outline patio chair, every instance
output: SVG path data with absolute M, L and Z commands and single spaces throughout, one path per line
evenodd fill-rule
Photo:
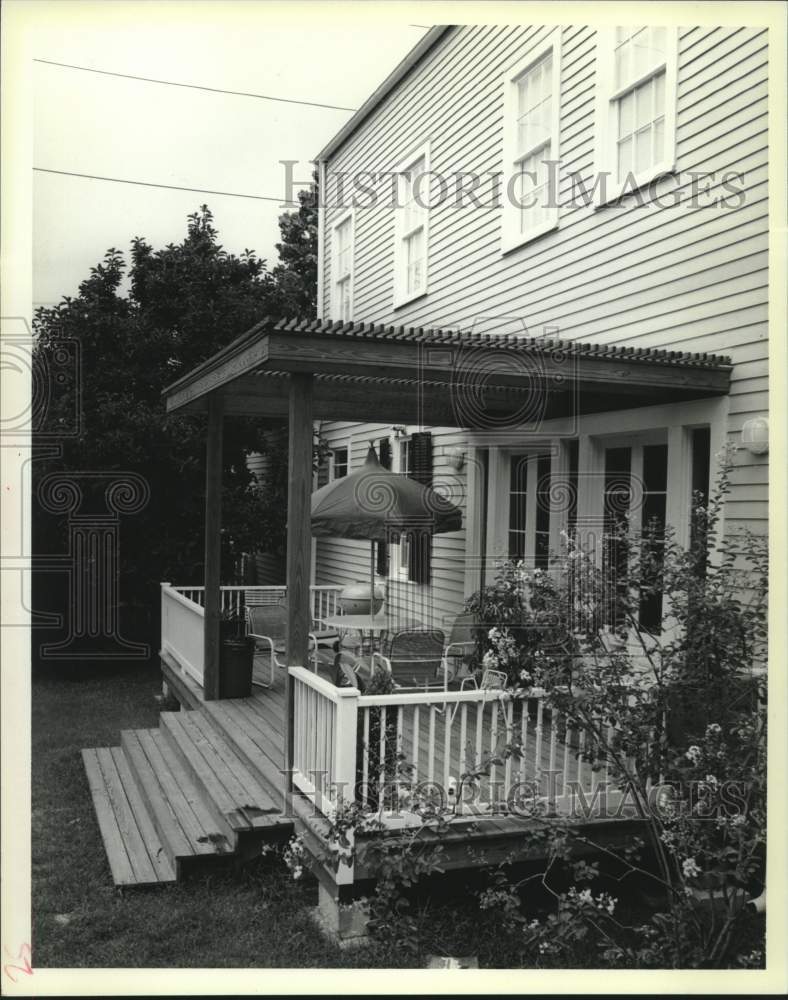
M 270 660 L 270 680 L 269 684 L 259 681 L 254 682 L 258 687 L 273 687 L 276 667 L 284 669 L 287 664 L 279 657 L 285 654 L 287 629 L 287 605 L 281 602 L 276 605 L 246 605 L 247 635 L 255 640 L 255 652 L 267 652 Z M 326 645 L 332 646 L 338 639 L 337 634 L 324 631 L 316 633 L 309 632 L 309 648 L 314 669 L 317 673 L 319 663 L 333 662 L 333 651 L 330 656 L 325 651 Z
M 339 640 L 339 633 L 334 629 L 329 629 L 324 627 L 320 621 L 312 619 L 311 628 L 309 635 L 310 643 L 310 648 L 314 647 L 315 651 L 324 650 L 334 650 Z M 279 603 L 284 610 L 286 618 L 288 606 L 286 599 L 282 598 Z
M 448 663 L 448 671 L 453 681 L 462 681 L 461 686 L 464 690 L 465 680 L 476 680 L 476 672 L 473 668 L 477 653 L 477 642 L 475 633 L 479 626 L 475 616 L 471 614 L 460 614 L 455 618 L 444 653 L 444 657 Z
M 440 630 L 410 629 L 396 632 L 385 647 L 385 653 L 372 653 L 373 668 L 387 670 L 397 688 L 404 689 L 425 690 L 431 688 L 447 689 L 452 669 L 444 653 L 445 634 Z
M 505 688 L 508 677 L 506 672 L 497 670 L 490 668 L 486 668 L 481 674 L 481 678 L 479 679 L 476 672 L 470 673 L 461 679 L 460 690 L 466 690 L 466 684 L 477 690 L 501 690 Z M 451 713 L 451 720 L 452 723 L 459 707 L 459 703 L 455 703 Z
M 366 689 L 366 685 L 369 674 L 369 664 L 363 659 L 346 650 L 339 649 L 334 657 L 334 682 L 337 687 L 355 687 L 363 694 Z

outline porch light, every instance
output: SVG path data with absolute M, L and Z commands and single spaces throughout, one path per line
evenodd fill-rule
M 769 447 L 769 427 L 767 418 L 757 417 L 745 421 L 742 427 L 741 440 L 742 446 L 755 455 L 767 454 Z

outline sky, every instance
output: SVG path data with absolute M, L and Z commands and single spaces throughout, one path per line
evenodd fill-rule
M 50 305 L 76 290 L 109 246 L 128 252 L 131 238 L 143 235 L 155 248 L 183 239 L 187 216 L 205 201 L 212 208 L 222 244 L 233 253 L 252 248 L 274 265 L 285 186 L 282 159 L 298 160 L 295 179 L 309 179 L 311 160 L 353 112 L 215 93 L 126 79 L 35 62 L 33 69 L 33 162 L 35 167 L 164 184 L 275 197 L 274 202 L 167 190 L 36 172 L 33 176 L 33 305 Z M 372 4 L 352 18 L 329 2 L 308 9 L 253 0 L 219 5 L 207 2 L 68 3 L 63 0 L 35 0 L 29 4 L 34 17 L 33 58 L 150 78 L 357 108 L 423 35 L 427 25 L 408 25 L 414 10 L 390 13 L 386 23 L 374 20 Z

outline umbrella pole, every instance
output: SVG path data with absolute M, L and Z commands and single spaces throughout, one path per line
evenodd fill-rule
M 374 616 L 375 590 L 375 542 L 373 539 L 370 544 L 370 616 Z

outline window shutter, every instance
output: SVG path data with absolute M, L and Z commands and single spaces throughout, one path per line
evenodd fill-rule
M 385 542 L 377 542 L 377 554 L 376 571 L 379 576 L 387 576 L 389 571 L 389 555 L 388 544 Z M 387 469 L 391 469 L 392 459 L 391 446 L 388 438 L 381 438 L 378 443 L 379 460 L 381 465 Z
M 328 483 L 329 479 L 329 460 L 327 451 L 323 451 L 317 468 L 317 488 L 320 488 Z
M 431 578 L 431 547 L 432 541 L 430 532 L 415 530 L 410 536 L 408 579 L 413 582 L 424 584 L 429 583 Z M 433 475 L 432 434 L 428 432 L 414 433 L 411 438 L 411 469 L 410 476 L 424 486 L 431 486 Z

